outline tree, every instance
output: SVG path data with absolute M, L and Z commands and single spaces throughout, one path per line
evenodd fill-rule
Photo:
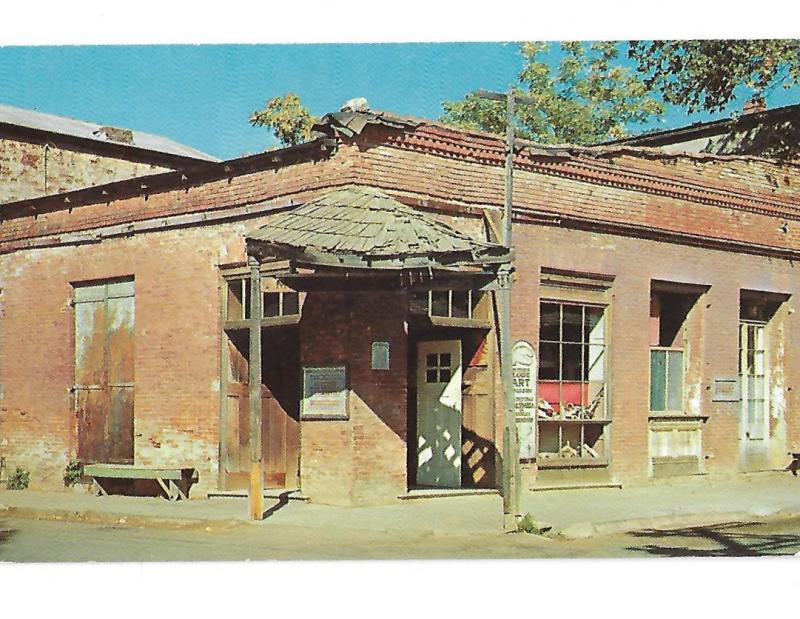
M 257 127 L 261 126 L 271 128 L 275 137 L 284 145 L 294 145 L 309 140 L 311 136 L 311 129 L 316 120 L 302 104 L 298 95 L 291 93 L 282 96 L 274 97 L 268 101 L 263 109 L 251 113 L 250 124 Z
M 629 126 L 643 123 L 660 117 L 664 110 L 663 104 L 651 94 L 637 72 L 624 65 L 620 55 L 620 44 L 613 42 L 565 42 L 560 44 L 561 59 L 556 71 L 544 60 L 556 44 L 529 42 L 521 45 L 524 66 L 518 77 L 517 91 L 535 100 L 537 104 L 520 106 L 517 111 L 519 136 L 543 143 L 565 143 L 587 144 L 625 137 Z M 501 133 L 505 132 L 505 105 L 501 102 L 484 100 L 471 92 L 463 100 L 443 103 L 444 113 L 440 120 L 457 127 Z
M 711 40 L 631 41 L 628 56 L 635 61 L 647 87 L 661 92 L 666 102 L 687 107 L 689 112 L 700 110 L 718 111 L 735 98 L 737 87 L 743 87 L 758 96 L 781 84 L 787 89 L 800 81 L 800 41 L 796 40 Z

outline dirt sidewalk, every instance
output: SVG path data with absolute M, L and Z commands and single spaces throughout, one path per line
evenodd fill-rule
M 467 535 L 502 531 L 502 502 L 498 494 L 417 499 L 384 506 L 360 507 L 336 507 L 301 501 L 274 498 L 265 500 L 266 518 L 260 522 L 247 521 L 247 499 L 237 498 L 192 499 L 188 501 L 170 502 L 159 498 L 117 496 L 97 497 L 85 492 L 66 489 L 60 492 L 0 490 L 0 516 L 165 528 L 228 528 L 240 526 L 297 527 L 414 535 Z M 732 520 L 793 517 L 800 514 L 800 481 L 787 473 L 772 472 L 741 476 L 733 480 L 716 480 L 697 478 L 652 483 L 643 487 L 524 492 L 521 511 L 551 528 L 549 534 L 574 539 L 641 528 L 703 524 Z

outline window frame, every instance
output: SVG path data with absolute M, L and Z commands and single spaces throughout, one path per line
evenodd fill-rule
M 649 364 L 649 409 L 650 413 L 661 414 L 673 414 L 678 413 L 683 414 L 685 408 L 686 392 L 686 364 L 685 347 L 655 346 L 649 346 L 650 357 Z M 664 409 L 657 409 L 653 407 L 653 352 L 661 352 L 665 353 L 664 358 L 664 405 Z M 680 404 L 679 408 L 670 408 L 670 365 L 669 361 L 670 353 L 680 353 L 681 357 L 680 396 Z
M 568 403 L 564 401 L 563 390 L 564 383 L 581 383 L 581 401 L 580 406 L 584 409 L 590 405 L 592 399 L 588 392 L 592 384 L 602 383 L 601 408 L 592 415 L 595 420 L 608 420 L 608 371 L 607 362 L 608 340 L 607 305 L 593 302 L 573 301 L 559 299 L 541 298 L 539 305 L 539 367 L 537 373 L 537 386 L 543 384 L 559 384 L 559 405 L 557 418 L 563 419 L 563 408 Z M 565 344 L 581 347 L 580 380 L 569 380 L 564 378 L 563 364 L 564 360 L 563 349 Z M 559 305 L 558 340 L 542 339 L 542 311 L 544 305 Z M 543 379 L 541 375 L 542 371 L 542 344 L 554 344 L 558 346 L 558 378 Z M 581 307 L 580 341 L 576 341 L 564 339 L 564 307 Z M 601 342 L 591 340 L 590 331 L 587 331 L 587 308 L 600 310 L 598 323 L 602 323 Z M 591 380 L 590 375 L 595 366 L 588 366 L 593 356 L 592 348 L 600 348 L 602 380 Z M 584 402 L 584 390 L 586 390 L 586 396 Z M 537 399 L 544 399 L 538 394 Z
M 227 273 L 223 271 L 222 275 L 223 285 L 222 303 L 223 321 L 228 328 L 245 327 L 250 318 L 250 274 L 239 271 Z M 262 301 L 261 306 L 262 310 L 261 323 L 265 326 L 298 323 L 302 315 L 303 295 L 298 291 L 289 289 L 285 290 L 264 290 L 263 282 L 272 276 L 268 273 L 262 273 Z M 266 294 L 278 294 L 278 315 L 265 315 L 266 307 L 265 298 Z M 296 305 L 297 311 L 293 313 L 285 313 L 286 295 L 296 295 Z M 241 317 L 231 317 L 231 295 L 234 295 L 241 304 Z M 234 288 L 238 284 L 240 296 L 236 295 Z

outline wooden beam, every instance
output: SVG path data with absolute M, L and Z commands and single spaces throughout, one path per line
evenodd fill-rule
M 218 461 L 218 475 L 217 482 L 220 489 L 225 488 L 226 478 L 226 470 L 229 459 L 227 447 L 229 439 L 227 425 L 227 408 L 229 365 L 228 340 L 224 328 L 227 311 L 227 305 L 228 283 L 220 277 L 218 323 L 220 337 L 219 342 L 219 356 L 220 366 L 219 379 L 220 383 L 219 398 L 219 438 Z
M 249 488 L 249 498 L 250 518 L 254 520 L 262 520 L 264 511 L 262 463 L 262 414 L 261 391 L 262 376 L 261 365 L 261 323 L 262 305 L 261 278 L 258 260 L 251 257 L 249 261 L 250 265 L 250 329 L 249 366 L 249 411 L 251 468 Z

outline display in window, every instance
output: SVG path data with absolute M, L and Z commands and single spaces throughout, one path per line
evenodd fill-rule
M 540 315 L 540 352 L 538 417 L 545 418 L 591 419 L 605 416 L 604 403 L 605 398 L 604 367 L 605 349 L 603 307 L 557 303 L 542 303 Z

